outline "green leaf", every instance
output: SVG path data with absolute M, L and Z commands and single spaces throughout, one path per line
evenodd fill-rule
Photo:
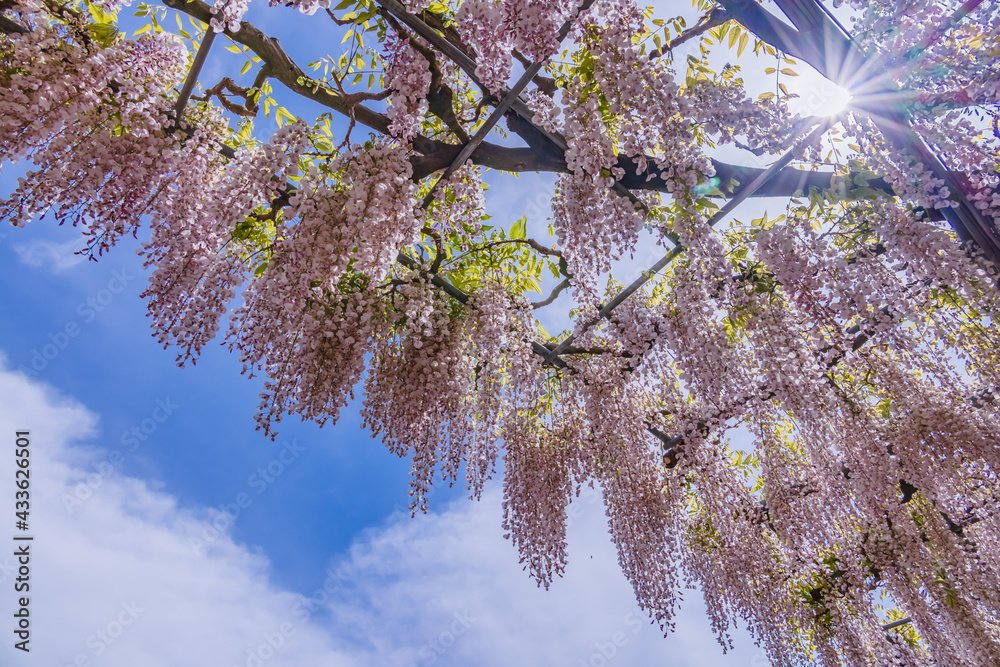
M 102 24 L 110 24 L 115 23 L 117 17 L 115 12 L 108 12 L 93 3 L 87 2 L 87 7 L 95 23 Z
M 885 193 L 870 187 L 858 187 L 849 191 L 845 199 L 849 201 L 855 201 L 860 199 L 873 200 L 880 198 Z
M 279 127 L 283 127 L 284 123 L 283 120 L 287 119 L 288 120 L 294 122 L 296 117 L 283 107 L 277 107 L 276 112 L 276 120 L 279 126 Z
M 437 14 L 443 14 L 448 11 L 448 7 L 444 4 L 440 2 L 433 2 L 428 6 L 427 10 L 432 13 Z
M 526 216 L 523 216 L 515 222 L 511 229 L 510 234 L 511 239 L 526 239 Z
M 121 33 L 114 24 L 92 23 L 87 26 L 94 39 L 104 46 L 109 47 L 115 42 Z M 149 29 L 148 23 L 145 27 Z

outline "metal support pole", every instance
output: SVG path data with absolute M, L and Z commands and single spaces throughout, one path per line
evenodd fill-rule
M 175 122 L 179 124 L 183 113 L 189 100 L 201 70 L 203 67 L 216 36 L 216 34 L 212 28 L 208 26 L 200 44 L 186 78 L 178 95 L 177 101 L 175 105 Z

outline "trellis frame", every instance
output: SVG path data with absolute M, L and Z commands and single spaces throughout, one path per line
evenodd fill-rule
M 819 0 L 775 0 L 794 25 L 794 29 L 759 7 L 755 0 L 717 0 L 734 20 L 780 51 L 799 57 L 835 83 L 846 84 L 873 65 Z M 974 241 L 995 266 L 1000 266 L 1000 233 L 969 201 L 952 174 L 911 127 L 910 118 L 902 108 L 891 108 L 886 103 L 868 107 L 876 112 L 876 125 L 889 140 L 918 157 L 939 178 L 944 180 L 957 200 L 957 208 L 944 210 L 943 214 L 963 242 Z M 473 155 L 508 109 L 563 152 L 567 147 L 566 139 L 533 124 L 531 111 L 518 96 L 544 67 L 544 61 L 529 64 L 515 84 L 498 99 L 489 96 L 496 108 L 433 184 L 422 203 L 425 208 L 433 201 L 434 191 Z M 476 61 L 441 35 L 438 31 L 405 9 L 397 0 L 375 0 L 384 10 L 446 55 L 486 92 L 475 73 Z M 706 223 L 713 228 L 780 173 L 794 158 L 796 146 L 787 144 L 785 153 L 748 183 L 742 186 Z M 582 325 L 583 332 L 610 316 L 616 308 L 685 251 L 676 235 L 670 234 L 673 247 L 638 278 L 602 306 L 595 317 Z M 175 108 L 175 123 L 179 121 L 217 34 L 207 29 L 180 91 Z M 576 335 L 570 334 L 555 347 L 533 340 L 530 345 L 546 366 L 567 367 L 562 355 L 567 353 Z M 936 41 L 983 1 L 969 0 L 927 42 Z M 683 435 L 669 436 L 650 425 L 646 430 L 662 443 L 667 457 L 683 443 Z M 434 272 L 431 282 L 464 305 L 470 296 Z M 583 0 L 575 13 L 560 29 L 557 40 L 561 43 L 568 34 L 575 19 L 592 5 L 595 0 Z M 828 117 L 809 129 L 805 144 L 821 136 L 838 120 Z M 630 200 L 635 207 L 644 207 L 637 197 L 618 181 L 611 191 Z M 420 267 L 417 261 L 401 252 L 396 260 L 411 269 Z M 884 624 L 886 631 L 912 622 L 907 618 Z M 183 0 L 163 0 L 164 4 L 184 12 Z M 854 350 L 868 340 L 863 331 L 855 340 Z M 796 144 L 807 132 L 801 129 L 788 140 Z M 887 86 L 896 86 L 888 77 L 880 77 Z M 232 159 L 233 150 L 222 152 Z

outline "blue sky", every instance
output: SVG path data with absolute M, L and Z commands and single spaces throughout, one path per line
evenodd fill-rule
M 260 664 L 312 666 L 505 665 L 763 665 L 767 663 L 745 634 L 736 634 L 736 648 L 725 657 L 713 638 L 697 591 L 688 591 L 676 633 L 665 639 L 636 607 L 609 540 L 600 500 L 586 495 L 575 503 L 568 574 L 548 592 L 537 589 L 518 565 L 515 551 L 501 538 L 498 484 L 491 484 L 480 504 L 467 501 L 462 488 L 436 487 L 428 516 L 408 518 L 408 466 L 359 428 L 359 402 L 345 408 L 338 424 L 324 428 L 286 420 L 276 444 L 253 429 L 259 382 L 241 377 L 238 360 L 220 345 L 211 345 L 196 365 L 181 369 L 151 336 L 140 296 L 147 278 L 130 238 L 97 262 L 79 261 L 80 233 L 42 219 L 22 229 L 0 229 L 0 283 L 4 316 L 0 321 L 0 424 L 6 433 L 27 426 L 35 435 L 33 528 L 37 538 L 35 643 L 30 657 L 13 653 L 7 640 L 0 649 L 0 664 L 60 666 L 70 664 L 214 667 Z M 541 194 L 549 195 L 552 179 L 526 175 L 519 179 L 493 177 L 489 200 L 494 222 L 508 226 Z M 304 20 L 288 10 L 252 10 L 303 63 L 316 55 L 297 31 Z M 11 500 L 12 460 L 0 456 L 0 496 Z M 0 607 L 6 615 L 13 596 L 4 561 L 0 558 Z M 643 250 L 620 279 L 652 263 L 659 253 Z M 22 168 L 4 164 L 0 192 L 7 193 Z M 222 60 L 212 60 L 202 80 L 216 81 L 223 70 Z M 569 305 L 560 301 L 547 325 L 554 328 Z M 99 633 L 117 626 L 123 634 L 106 643 Z M 243 503 L 234 521 L 221 513 Z
M 84 263 L 60 271 L 24 263 L 26 245 L 46 235 L 29 228 L 14 242 L 9 235 L 0 247 L 6 303 L 0 346 L 6 357 L 0 375 L 0 423 L 7 432 L 26 426 L 33 431 L 33 492 L 35 652 L 26 659 L 3 643 L 1 664 L 62 665 L 253 665 L 252 652 L 266 665 L 578 665 L 582 664 L 763 665 L 759 652 L 743 636 L 725 661 L 712 638 L 697 593 L 691 593 L 679 621 L 679 632 L 664 640 L 638 611 L 614 559 L 599 498 L 586 494 L 576 503 L 571 528 L 571 561 L 566 577 L 547 592 L 537 589 L 519 568 L 514 551 L 501 537 L 498 492 L 494 483 L 478 504 L 441 490 L 432 497 L 432 513 L 413 519 L 393 508 L 406 503 L 406 467 L 356 427 L 356 404 L 335 428 L 289 427 L 284 430 L 304 449 L 268 485 L 248 484 L 248 474 L 278 458 L 282 448 L 252 431 L 253 382 L 242 379 L 226 351 L 211 349 L 197 368 L 178 370 L 147 334 L 136 283 L 87 324 L 76 308 L 90 296 L 98 300 L 125 247 L 100 264 Z M 81 330 L 36 378 L 17 369 L 72 319 Z M 10 563 L 0 558 L 0 613 L 10 613 Z M 132 453 L 121 438 L 133 425 L 153 432 Z M 251 498 L 232 523 L 217 508 L 238 502 L 240 492 Z M 12 479 L 12 461 L 0 458 L 0 479 Z M 47 228 L 49 238 L 63 236 L 63 230 Z M 261 649 L 269 637 L 278 649 Z

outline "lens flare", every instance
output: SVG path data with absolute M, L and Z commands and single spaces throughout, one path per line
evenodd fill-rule
M 850 103 L 852 96 L 849 91 L 827 79 L 814 71 L 807 71 L 802 73 L 801 77 L 788 86 L 789 91 L 799 95 L 790 102 L 790 110 L 805 116 L 831 117 L 840 114 Z

